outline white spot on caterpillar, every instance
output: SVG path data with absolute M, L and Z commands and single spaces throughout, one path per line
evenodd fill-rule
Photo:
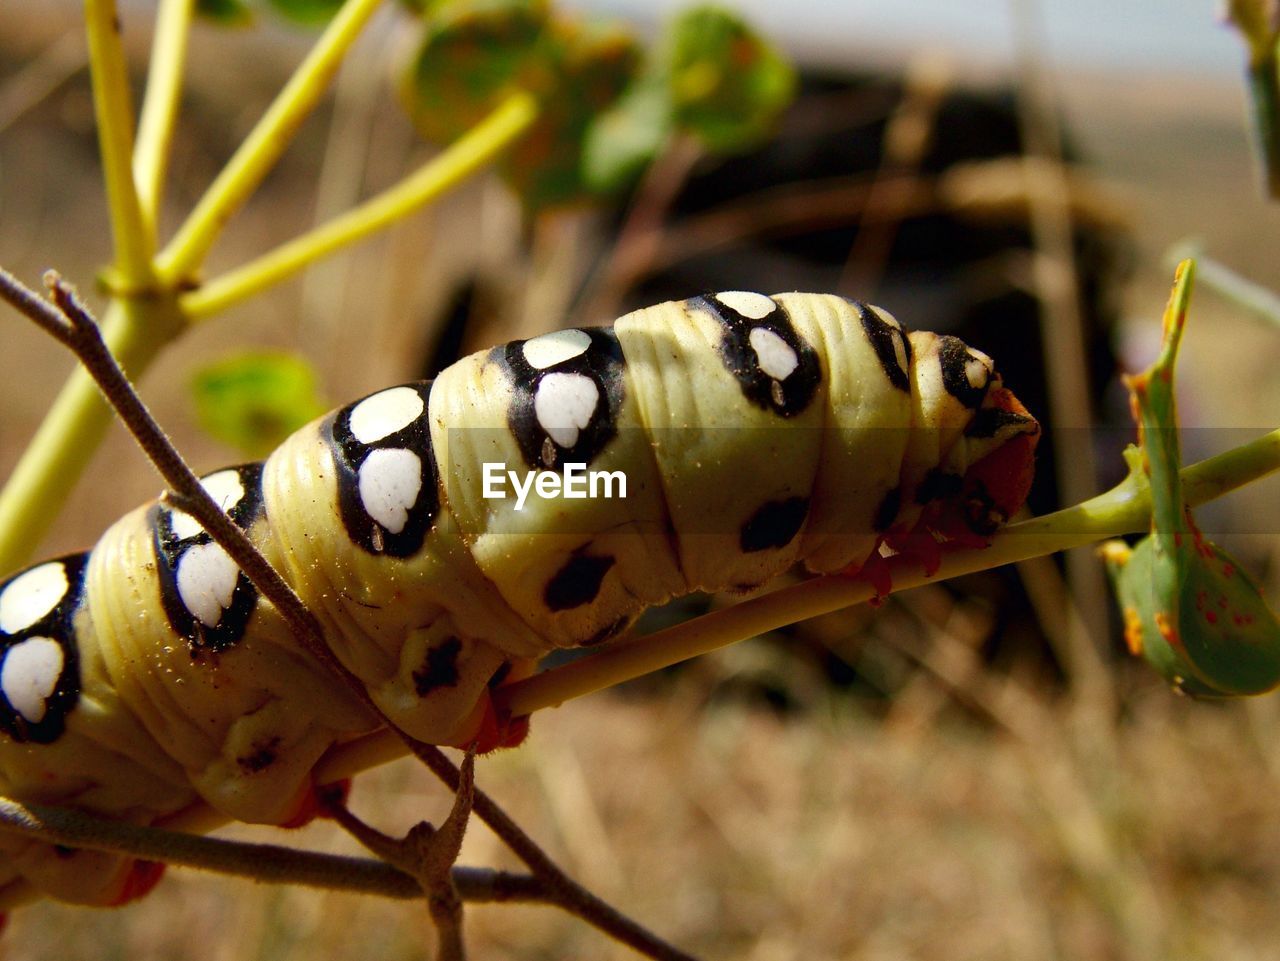
M 978 389 L 985 388 L 989 382 L 991 374 L 990 362 L 987 358 L 969 353 L 965 365 L 965 376 L 971 388 Z
M 228 512 L 240 502 L 246 493 L 238 471 L 233 468 L 218 471 L 209 475 L 201 480 L 201 485 L 224 513 Z M 189 538 L 201 533 L 204 529 L 194 517 L 182 511 L 171 512 L 170 528 L 174 536 L 179 539 Z
M 365 444 L 372 444 L 406 427 L 423 414 L 425 408 L 423 400 L 417 390 L 407 386 L 401 386 L 379 392 L 361 401 L 352 409 L 349 420 L 350 431 L 358 442 Z
M 542 335 L 527 341 L 522 348 L 525 360 L 535 369 L 542 370 L 579 356 L 587 351 L 591 343 L 591 338 L 585 331 L 574 329 L 565 329 Z
M 763 327 L 754 327 L 749 334 L 749 343 L 756 354 L 758 367 L 768 376 L 780 382 L 786 379 L 799 366 L 799 360 L 794 350 L 775 332 Z
M 194 545 L 184 552 L 178 563 L 176 574 L 176 585 L 182 603 L 193 616 L 207 627 L 215 627 L 221 619 L 223 611 L 231 605 L 239 571 L 237 565 L 220 545 L 212 543 Z
M 740 291 L 729 291 L 716 294 L 716 299 L 728 307 L 747 318 L 755 320 L 763 319 L 774 311 L 776 306 L 772 299 L 760 293 Z
M 48 614 L 64 598 L 69 586 L 64 564 L 55 561 L 38 565 L 13 579 L 0 595 L 0 630 L 11 634 L 26 629 Z
M 585 375 L 568 373 L 551 373 L 540 379 L 534 401 L 534 410 L 538 423 L 554 442 L 564 448 L 571 448 L 576 444 L 581 430 L 589 425 L 599 399 L 599 391 L 594 381 Z
M 65 656 L 62 647 L 53 639 L 46 637 L 31 637 L 9 649 L 0 670 L 0 687 L 12 707 L 29 723 L 39 723 L 46 716 L 48 699 L 53 693 L 64 666 Z
M 409 510 L 417 500 L 422 486 L 422 463 L 417 454 L 410 450 L 396 448 L 372 451 L 362 464 L 358 473 L 358 488 L 364 509 L 372 519 L 393 534 L 401 532 L 407 522 Z

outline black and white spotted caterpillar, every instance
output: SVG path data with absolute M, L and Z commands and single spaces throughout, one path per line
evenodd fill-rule
M 562 330 L 466 357 L 433 382 L 392 387 L 340 409 L 292 435 L 265 461 L 210 473 L 202 483 L 316 614 L 333 651 L 393 723 L 425 742 L 460 744 L 495 729 L 489 689 L 552 649 L 597 643 L 624 630 L 643 608 L 693 590 L 751 589 L 800 561 L 817 572 L 863 570 L 886 541 L 986 538 L 1024 501 L 1038 426 L 1001 382 L 990 360 L 953 337 L 906 333 L 887 312 L 834 296 L 727 292 L 633 312 L 610 328 Z M 37 564 L 0 585 L 0 794 L 149 824 L 200 799 L 237 820 L 279 824 L 298 818 L 312 790 L 310 771 L 327 748 L 375 726 L 363 706 L 297 647 L 275 611 L 193 518 L 153 502 L 117 521 L 91 551 Z M 0 884 L 21 879 L 62 900 L 116 904 L 146 890 L 156 872 L 117 856 L 64 850 L 0 834 Z M 493 465 L 543 476 L 572 464 L 625 475 L 626 498 L 557 498 L 538 490 L 524 503 L 484 495 Z

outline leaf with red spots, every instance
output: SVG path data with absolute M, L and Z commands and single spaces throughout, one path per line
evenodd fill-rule
M 1173 373 L 1193 277 L 1191 261 L 1180 265 L 1165 317 L 1163 352 L 1148 371 L 1127 379 L 1142 448 L 1129 454 L 1132 469 L 1144 471 L 1149 481 L 1152 504 L 1152 532 L 1131 549 L 1121 541 L 1104 544 L 1103 553 L 1124 613 L 1126 642 L 1180 690 L 1196 696 L 1225 697 L 1264 693 L 1280 684 L 1280 625 L 1255 584 L 1227 554 L 1202 535 L 1184 501 L 1179 474 L 1180 461 Z

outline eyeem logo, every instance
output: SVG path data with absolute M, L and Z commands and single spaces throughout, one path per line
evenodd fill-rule
M 506 499 L 508 479 L 516 495 L 514 510 L 522 511 L 531 490 L 541 498 L 548 499 L 626 498 L 626 477 L 623 471 L 587 471 L 585 463 L 565 463 L 561 475 L 551 471 L 527 471 L 522 479 L 516 471 L 507 470 L 504 463 L 484 462 L 483 467 L 483 498 L 488 499 Z

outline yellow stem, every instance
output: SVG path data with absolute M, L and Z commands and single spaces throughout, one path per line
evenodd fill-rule
M 690 620 L 496 690 L 493 697 L 500 712 L 521 716 L 622 682 L 749 637 L 870 600 L 875 591 L 866 580 L 834 575 L 820 577 Z M 984 549 L 959 551 L 945 555 L 938 570 L 927 576 L 917 563 L 898 557 L 889 561 L 894 592 L 933 582 L 1094 543 L 1105 538 L 1145 530 L 1150 522 L 1150 491 L 1130 479 L 1110 491 L 1065 510 L 1007 527 Z M 1251 443 L 1188 468 L 1182 472 L 1188 504 L 1194 506 L 1280 468 L 1280 433 L 1278 429 Z
M 133 119 L 128 76 L 120 36 L 120 22 L 114 0 L 84 0 L 94 104 L 115 253 L 116 283 L 128 291 L 150 288 L 153 278 L 151 258 L 154 251 L 154 236 L 143 215 L 132 173 Z
M 162 198 L 170 145 L 182 87 L 182 78 L 195 0 L 161 0 L 156 20 L 147 85 L 140 116 L 138 135 L 133 157 L 133 174 L 137 185 L 142 213 L 153 236 Z
M 396 185 L 347 212 L 179 298 L 180 309 L 189 320 L 207 317 L 278 283 L 308 265 L 403 218 L 472 175 L 521 135 L 538 116 L 538 103 L 531 95 L 522 92 L 513 94 L 480 123 L 436 157 Z
M 345 55 L 381 0 L 347 0 L 300 66 L 188 216 L 156 261 L 157 271 L 165 287 L 178 287 L 194 273 L 227 222 L 249 197 L 286 148 L 294 134 L 322 97 Z
M 92 379 L 77 365 L 0 493 L 0 576 L 12 571 L 29 559 L 83 472 L 113 417 Z M 139 300 L 117 300 L 109 307 L 103 322 L 103 335 L 117 358 L 128 373 L 143 369 L 179 329 L 171 301 Z

